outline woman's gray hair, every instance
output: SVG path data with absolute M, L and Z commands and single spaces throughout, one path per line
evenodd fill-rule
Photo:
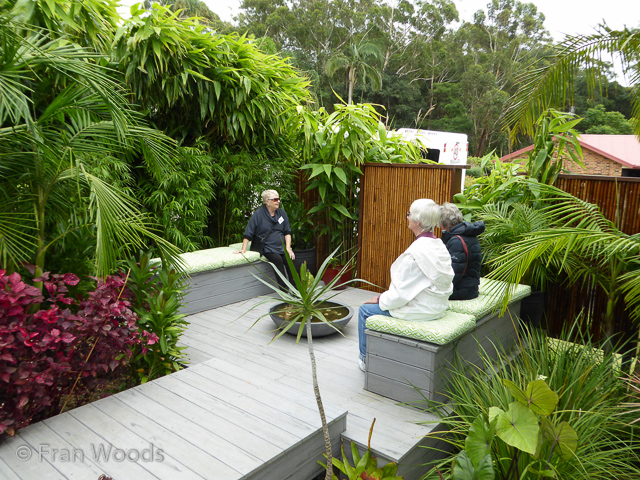
M 276 190 L 264 190 L 261 195 L 263 202 L 266 203 L 269 199 L 273 198 L 277 198 L 279 194 Z
M 439 224 L 440 218 L 440 206 L 430 199 L 417 199 L 411 205 L 409 211 L 411 220 L 420 224 L 422 232 L 431 231 Z
M 443 230 L 448 230 L 464 221 L 462 214 L 456 205 L 452 203 L 446 202 L 441 207 L 441 215 L 440 224 Z

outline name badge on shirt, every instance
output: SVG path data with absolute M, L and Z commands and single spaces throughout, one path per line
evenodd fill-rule
M 281 217 L 278 219 L 278 223 L 281 224 L 283 223 L 284 219 L 285 218 Z

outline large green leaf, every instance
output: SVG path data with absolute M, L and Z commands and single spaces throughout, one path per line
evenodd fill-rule
M 565 421 L 560 422 L 556 427 L 547 417 L 542 419 L 542 428 L 545 437 L 553 446 L 556 454 L 566 461 L 570 460 L 574 455 L 577 450 L 578 442 L 578 436 L 574 429 Z
M 493 480 L 495 476 L 492 459 L 490 455 L 487 455 L 481 459 L 477 466 L 472 462 L 466 451 L 462 450 L 456 457 L 453 472 L 453 480 Z
M 557 393 L 550 389 L 544 380 L 536 380 L 528 383 L 526 391 L 522 391 L 512 382 L 505 379 L 502 383 L 508 387 L 514 397 L 520 402 L 530 408 L 536 413 L 547 416 L 551 414 L 555 408 L 558 402 L 558 397 Z
M 489 418 L 491 422 L 497 417 L 496 430 L 496 434 L 509 445 L 531 454 L 535 454 L 538 441 L 539 426 L 537 417 L 532 411 L 521 403 L 512 401 L 507 412 L 505 412 L 497 407 L 491 407 L 489 411 Z
M 483 415 L 479 415 L 470 426 L 469 433 L 465 441 L 465 448 L 474 465 L 479 465 L 481 461 L 486 455 L 490 453 L 491 444 L 495 435 L 494 432 L 495 424 L 491 427 L 487 428 L 484 420 Z

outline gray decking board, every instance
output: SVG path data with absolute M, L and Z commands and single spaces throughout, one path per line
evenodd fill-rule
M 372 296 L 371 292 L 351 288 L 340 293 L 336 299 L 354 308 L 354 319 L 346 326 L 343 337 L 337 333 L 328 337 L 314 339 L 314 350 L 316 357 L 320 389 L 324 403 L 342 406 L 349 410 L 346 432 L 342 435 L 348 450 L 350 441 L 354 440 L 360 447 L 366 447 L 369 430 L 373 418 L 377 418 L 372 439 L 372 448 L 381 461 L 412 461 L 426 458 L 427 450 L 417 447 L 425 441 L 421 437 L 433 429 L 435 425 L 417 425 L 416 422 L 437 421 L 436 417 L 412 408 L 397 405 L 394 401 L 363 390 L 364 374 L 358 369 L 357 324 L 357 311 L 360 304 Z M 312 392 L 311 372 L 307 349 L 304 339 L 296 346 L 294 336 L 286 335 L 272 343 L 274 324 L 268 317 L 263 318 L 253 328 L 249 328 L 259 316 L 267 312 L 273 303 L 259 306 L 248 314 L 241 316 L 265 298 L 257 298 L 193 315 L 187 318 L 192 324 L 183 339 L 185 345 L 195 348 L 199 356 L 217 356 L 260 372 L 264 366 L 269 371 L 276 371 L 280 376 L 270 381 L 273 385 L 272 390 L 287 386 L 301 392 Z M 419 478 L 418 474 L 407 474 L 406 479 Z M 265 382 L 260 375 L 256 373 L 256 381 Z
M 68 478 L 97 479 L 102 472 L 116 479 L 215 479 L 278 480 L 293 472 L 311 476 L 319 467 L 316 463 L 324 449 L 319 417 L 313 396 L 296 392 L 285 399 L 249 380 L 251 371 L 220 359 L 215 358 L 194 367 L 87 405 L 23 429 L 14 437 L 0 445 L 0 455 L 9 462 L 6 467 L 19 478 L 63 479 Z M 58 449 L 83 448 L 86 462 L 32 461 L 22 462 L 14 457 L 19 445 L 27 444 L 36 447 L 45 440 L 51 440 Z M 140 450 L 154 446 L 165 457 L 162 462 L 97 461 L 87 453 L 91 445 L 102 445 L 124 450 Z M 346 426 L 346 410 L 327 404 L 327 419 L 334 438 L 338 439 Z M 208 404 L 228 414 L 221 416 L 203 406 Z M 271 379 L 264 371 L 260 371 L 262 378 Z M 43 428 L 50 436 L 42 437 Z

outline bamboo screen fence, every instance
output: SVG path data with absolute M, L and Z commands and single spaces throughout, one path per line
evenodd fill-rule
M 640 178 L 567 175 L 560 175 L 555 186 L 576 197 L 599 206 L 605 217 L 614 222 L 621 231 L 630 235 L 640 232 Z
M 598 205 L 605 216 L 616 224 L 622 232 L 632 235 L 640 232 L 640 178 L 590 176 L 560 175 L 555 186 L 585 201 Z M 604 291 L 592 283 L 579 286 L 565 287 L 560 284 L 549 287 L 545 294 L 545 311 L 547 327 L 551 334 L 556 335 L 570 322 L 577 318 L 580 313 L 580 331 L 589 333 L 597 339 L 601 337 L 603 330 L 602 320 L 606 312 L 608 298 Z M 615 331 L 621 333 L 629 339 L 637 334 L 632 327 L 628 311 L 625 310 L 625 306 L 621 300 L 615 309 Z
M 419 198 L 429 198 L 440 204 L 452 200 L 454 193 L 460 193 L 462 166 L 431 165 L 375 164 L 365 164 L 361 184 L 359 216 L 358 255 L 358 277 L 380 287 L 378 288 L 362 283 L 360 288 L 381 292 L 388 288 L 390 281 L 390 268 L 392 263 L 410 244 L 415 239 L 407 227 L 406 214 L 412 202 Z

